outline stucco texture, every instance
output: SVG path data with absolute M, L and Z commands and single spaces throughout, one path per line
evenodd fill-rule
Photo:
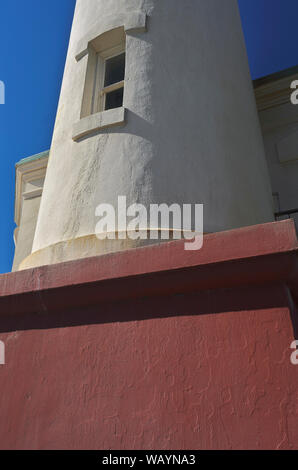
M 17 331 L 0 334 L 6 345 L 6 366 L 0 368 L 1 401 L 0 449 L 289 449 L 298 448 L 298 390 L 297 369 L 290 362 L 290 343 L 294 340 L 288 308 L 269 306 L 282 303 L 282 293 L 278 290 L 241 290 L 209 292 L 205 294 L 112 305 L 107 304 L 90 310 L 72 311 L 67 314 L 69 321 L 83 325 L 65 327 L 66 317 L 62 311 L 51 318 L 45 316 L 35 331 L 33 314 L 20 322 Z M 1 322 L 1 330 L 5 329 L 5 322 Z
M 221 0 L 162 0 L 78 0 L 76 8 L 47 173 L 33 246 L 33 253 L 70 240 L 94 235 L 96 223 L 95 208 L 101 203 L 110 203 L 116 208 L 118 195 L 126 196 L 128 205 L 137 202 L 147 206 L 151 203 L 203 203 L 205 207 L 204 229 L 206 233 L 271 221 L 273 217 L 273 204 L 263 145 L 236 0 L 225 2 Z M 76 60 L 79 42 L 100 22 L 100 31 L 125 14 L 140 11 L 147 15 L 147 32 L 126 32 L 126 67 L 123 105 L 126 109 L 126 126 L 119 128 L 109 128 L 88 136 L 77 142 L 73 142 L 73 127 L 80 119 L 88 56 Z M 69 257 L 61 250 L 59 259 L 52 256 L 51 262 L 63 261 Z M 89 256 L 100 254 L 100 248 L 94 244 Z
M 197 252 L 186 252 L 181 241 L 27 270 L 0 276 L 0 340 L 4 342 L 6 351 L 6 364 L 0 367 L 0 449 L 298 449 L 298 366 L 291 363 L 291 345 L 298 332 L 297 301 L 298 297 L 297 238 L 293 223 L 285 221 L 205 236 L 204 248 Z

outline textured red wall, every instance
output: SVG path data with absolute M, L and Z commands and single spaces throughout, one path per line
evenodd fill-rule
M 285 449 L 298 448 L 298 367 L 291 364 L 290 359 L 293 334 L 293 308 L 286 283 L 282 280 L 255 285 L 210 289 L 194 292 L 175 292 L 171 294 L 100 302 L 94 306 L 19 314 L 1 310 L 0 339 L 6 344 L 6 366 L 0 366 L 0 449 Z M 3 294 L 3 306 L 16 300 Z M 64 304 L 63 289 L 59 294 Z
M 0 369 L 1 392 L 0 401 L 1 416 L 0 435 L 0 447 L 7 449 L 87 449 L 189 449 L 298 448 L 298 366 L 291 365 L 289 345 L 294 340 L 288 308 L 259 307 L 263 296 L 261 292 L 233 292 L 218 293 L 210 292 L 204 296 L 196 295 L 153 302 L 145 301 L 130 305 L 104 306 L 97 310 L 97 314 L 108 322 L 81 326 L 12 332 L 0 335 L 6 346 L 6 366 Z M 255 309 L 230 311 L 236 300 L 245 296 L 256 301 Z M 127 310 L 142 319 L 125 322 Z M 158 312 L 166 318 L 143 319 Z M 277 290 L 265 293 L 277 300 Z M 227 311 L 219 312 L 223 303 L 227 304 Z M 87 315 L 91 312 L 81 312 L 81 321 Z

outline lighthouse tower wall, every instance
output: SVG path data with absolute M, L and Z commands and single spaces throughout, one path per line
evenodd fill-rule
M 273 217 L 271 190 L 238 9 L 237 1 L 207 0 L 77 0 L 74 19 L 47 172 L 31 255 L 21 264 L 21 268 L 35 266 L 125 249 L 138 243 L 124 240 L 113 245 L 97 240 L 95 233 L 97 219 L 95 211 L 100 203 L 109 203 L 116 207 L 119 194 L 127 197 L 127 204 L 142 203 L 147 207 L 152 203 L 200 203 L 204 204 L 204 232 L 214 232 L 271 221 Z M 113 31 L 120 31 L 125 40 L 126 57 L 123 107 L 88 116 L 85 107 L 94 90 L 92 82 L 92 64 L 94 48 L 106 41 L 114 45 Z

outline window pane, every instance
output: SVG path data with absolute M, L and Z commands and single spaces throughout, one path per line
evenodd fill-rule
M 123 95 L 124 89 L 122 88 L 119 89 L 114 91 L 106 94 L 106 99 L 105 110 L 107 110 L 115 108 L 122 107 L 123 103 Z
M 124 80 L 125 70 L 125 53 L 122 53 L 122 54 L 106 60 L 105 77 L 105 81 L 104 85 L 105 87 L 110 85 Z

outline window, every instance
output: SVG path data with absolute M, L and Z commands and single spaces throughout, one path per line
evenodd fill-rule
M 125 125 L 125 109 L 123 104 L 125 81 L 126 55 L 126 34 L 123 26 L 104 32 L 88 43 L 86 62 L 85 80 L 81 107 L 80 120 L 73 125 L 73 140 L 77 141 L 90 134 L 111 127 Z
M 93 113 L 107 110 L 122 107 L 123 103 L 125 69 L 125 58 L 126 58 L 124 46 L 122 45 L 97 54 L 97 59 L 93 105 Z
M 88 56 L 82 104 L 80 119 L 82 119 L 100 112 L 123 107 L 124 84 L 126 57 L 126 35 L 123 27 L 119 27 L 99 36 L 89 43 L 88 50 Z
M 81 62 L 81 68 L 85 74 L 85 79 L 82 97 L 82 102 L 79 120 L 73 124 L 72 140 L 77 141 L 95 132 L 112 127 L 126 125 L 126 110 L 123 105 L 126 56 L 126 40 L 127 34 L 139 34 L 146 31 L 147 14 L 141 10 L 129 11 L 124 15 L 120 12 L 108 17 L 103 21 L 100 17 L 85 36 L 78 41 L 75 57 L 77 63 Z

